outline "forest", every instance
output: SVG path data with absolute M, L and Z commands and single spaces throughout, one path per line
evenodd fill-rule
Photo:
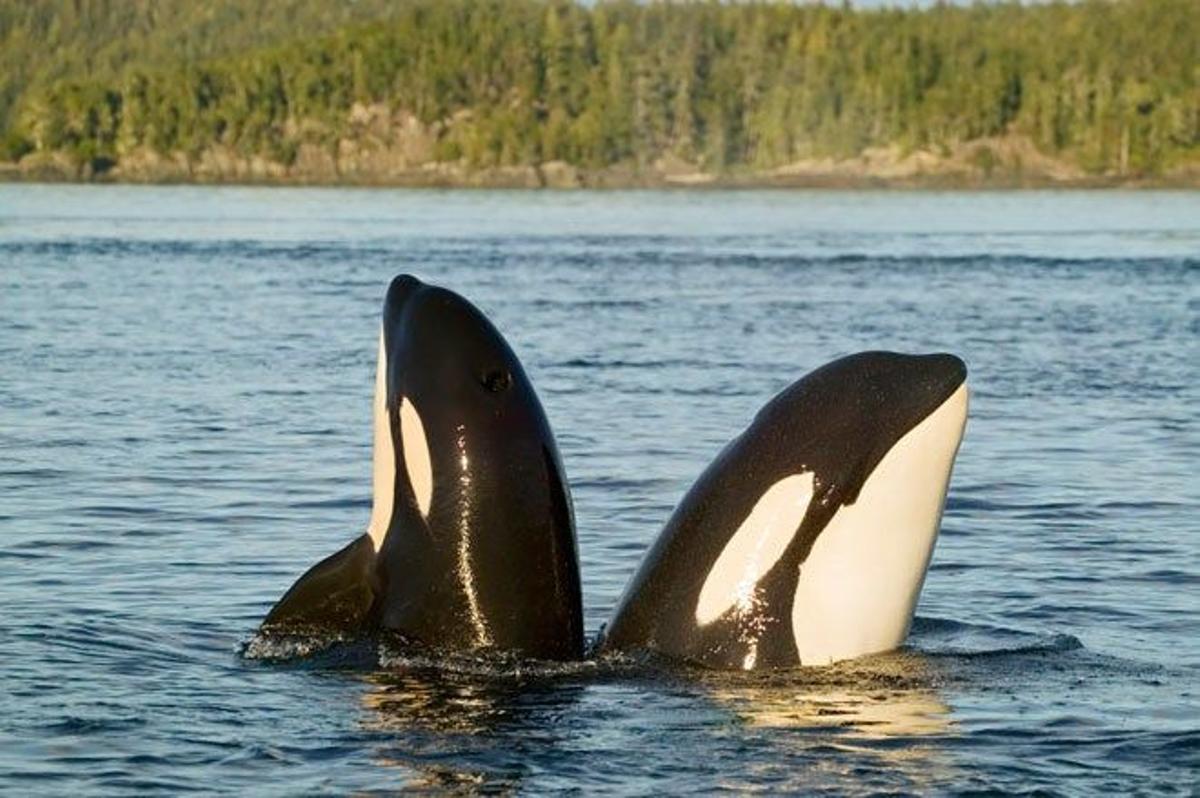
M 68 179 L 269 179 L 306 181 L 463 182 L 472 174 L 517 174 L 549 164 L 584 183 L 653 182 L 657 178 L 746 180 L 830 171 L 849 161 L 901 176 L 953 167 L 976 179 L 1019 180 L 1023 172 L 1077 179 L 1200 181 L 1200 3 L 1195 0 L 1091 0 L 1040 4 L 996 3 L 877 9 L 775 2 L 598 2 L 587 6 L 563 0 L 284 0 L 272 3 L 226 0 L 201 5 L 177 0 L 0 0 L 0 157 L 11 176 L 63 173 Z

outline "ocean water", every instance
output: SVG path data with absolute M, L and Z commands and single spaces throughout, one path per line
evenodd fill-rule
M 531 792 L 896 792 L 1195 793 L 1200 768 L 1200 193 L 1023 193 L 718 192 L 542 193 L 196 188 L 0 186 L 0 793 L 88 795 L 214 793 L 281 795 L 443 789 Z M 440 662 L 355 644 L 284 662 L 247 648 L 259 619 L 302 570 L 362 532 L 370 511 L 370 411 L 378 312 L 389 278 L 405 270 L 465 294 L 494 319 L 525 363 L 556 431 L 576 503 L 588 631 L 598 629 L 676 501 L 720 448 L 774 392 L 822 363 L 855 350 L 954 351 L 969 363 L 974 400 L 937 549 L 907 645 L 899 652 L 827 667 L 746 676 L 604 661 L 565 666 L 466 658 Z

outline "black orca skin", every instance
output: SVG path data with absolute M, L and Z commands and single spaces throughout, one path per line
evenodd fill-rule
M 582 657 L 584 647 L 578 557 L 572 503 L 557 446 L 542 407 L 521 364 L 501 334 L 477 308 L 456 293 L 402 274 L 390 284 L 383 310 L 377 425 L 385 424 L 376 437 L 376 506 L 385 508 L 376 527 L 305 573 L 268 614 L 262 625 L 266 633 L 303 630 L 363 633 L 384 629 L 429 647 L 452 650 L 496 649 L 542 659 L 569 660 Z M 379 480 L 394 466 L 394 480 Z
M 842 508 L 855 503 L 867 479 L 898 442 L 952 397 L 966 381 L 966 366 L 957 356 L 944 354 L 914 356 L 888 352 L 863 352 L 831 362 L 790 385 L 764 406 L 742 434 L 729 443 L 694 483 L 643 560 L 596 644 L 598 653 L 641 650 L 722 670 L 802 665 L 793 634 L 792 608 L 800 571 L 816 541 Z M 756 582 L 754 611 L 728 610 L 712 622 L 698 621 L 700 593 L 719 556 L 768 488 L 791 475 L 812 473 L 813 496 L 778 560 Z M 948 443 L 956 452 L 962 426 Z M 945 490 L 945 482 L 927 488 Z M 863 559 L 876 553 L 862 551 Z

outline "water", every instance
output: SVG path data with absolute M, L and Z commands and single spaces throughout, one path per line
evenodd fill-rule
M 0 202 L 0 793 L 339 793 L 446 787 L 532 791 L 871 791 L 1046 790 L 1060 793 L 1193 792 L 1200 773 L 1200 438 L 1200 193 L 539 193 L 2 186 Z M 496 321 L 525 362 L 557 433 L 576 500 L 588 630 L 602 624 L 643 552 L 691 481 L 773 392 L 825 361 L 858 349 L 951 350 L 968 360 L 975 397 L 942 532 L 908 647 L 897 653 L 827 668 L 765 675 L 721 675 L 613 661 L 561 667 L 515 662 L 431 662 L 355 646 L 283 664 L 242 654 L 261 616 L 301 570 L 361 533 L 369 513 L 370 406 L 379 305 L 388 279 L 406 270 L 466 294 Z

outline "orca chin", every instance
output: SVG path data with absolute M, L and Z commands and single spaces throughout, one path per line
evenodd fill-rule
M 458 650 L 499 649 L 543 659 L 579 659 L 584 649 L 578 556 L 572 503 L 557 446 L 543 409 L 521 364 L 501 334 L 474 305 L 453 292 L 402 274 L 390 283 L 383 309 L 374 395 L 373 509 L 365 532 L 340 551 L 310 568 L 281 598 L 262 623 L 264 633 L 316 632 L 350 634 L 387 630 L 429 647 Z
M 868 351 L 837 360 L 800 379 L 767 403 L 742 434 L 729 443 L 689 490 L 641 564 L 597 643 L 597 651 L 646 651 L 715 668 L 747 669 L 817 665 L 893 649 L 906 638 L 936 541 L 954 461 L 965 427 L 968 405 L 965 364 L 950 354 L 916 356 Z

